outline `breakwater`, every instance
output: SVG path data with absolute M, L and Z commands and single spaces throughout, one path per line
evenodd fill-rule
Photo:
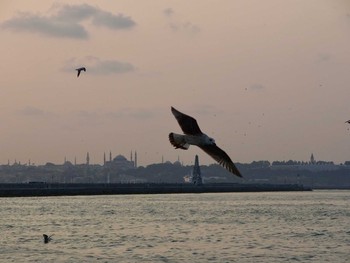
M 274 184 L 234 184 L 236 183 L 205 184 L 198 186 L 190 184 L 155 183 L 136 183 L 128 184 L 124 183 L 102 184 L 64 184 L 56 183 L 33 182 L 29 183 L 10 183 L 8 184 L 4 183 L 0 184 L 0 197 L 15 197 L 38 196 L 62 196 L 85 195 L 96 195 L 139 194 L 164 194 L 187 193 L 209 193 L 232 192 L 260 192 L 283 191 L 310 191 L 310 188 L 306 188 L 301 185 L 293 184 L 284 184 L 280 185 Z

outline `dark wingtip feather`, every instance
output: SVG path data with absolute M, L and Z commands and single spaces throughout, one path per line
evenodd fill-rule
M 220 166 L 221 165 L 231 173 L 241 178 L 243 178 L 242 174 L 240 172 L 236 167 L 233 162 L 231 163 L 225 163 L 225 161 L 219 162 Z

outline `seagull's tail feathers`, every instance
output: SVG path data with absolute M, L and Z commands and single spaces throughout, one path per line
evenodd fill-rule
M 169 140 L 172 145 L 177 149 L 179 148 L 180 149 L 186 150 L 188 149 L 190 145 L 185 141 L 185 136 L 183 135 L 172 133 L 170 133 L 169 136 Z

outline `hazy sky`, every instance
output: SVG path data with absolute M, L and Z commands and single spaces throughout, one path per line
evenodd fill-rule
M 254 160 L 308 160 L 312 152 L 317 160 L 327 160 L 339 163 L 350 159 L 350 126 L 344 123 L 350 116 L 350 0 L 262 0 L 134 1 L 130 0 L 112 1 L 33 1 L 1 0 L 0 7 L 1 60 L 0 67 L 1 126 L 0 147 L 0 164 L 16 161 L 43 164 L 47 162 L 62 163 L 65 156 L 69 161 L 85 162 L 86 152 L 90 153 L 91 163 L 103 163 L 103 153 L 121 154 L 129 158 L 131 151 L 137 150 L 139 165 L 146 165 L 163 160 L 177 161 L 178 155 L 185 165 L 193 163 L 195 154 L 199 154 L 201 164 L 209 164 L 215 162 L 197 147 L 192 147 L 187 151 L 173 149 L 168 140 L 168 133 L 181 131 L 170 110 L 171 106 L 196 118 L 203 132 L 215 138 L 217 144 L 229 154 L 234 162 L 250 162 Z M 77 79 L 75 69 L 79 66 L 86 66 L 87 70 Z

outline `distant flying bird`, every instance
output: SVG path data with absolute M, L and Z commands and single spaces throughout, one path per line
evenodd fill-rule
M 86 68 L 85 67 L 81 67 L 76 69 L 78 72 L 77 73 L 77 77 L 79 77 L 81 72 L 82 71 L 86 72 Z
M 44 242 L 44 243 L 48 243 L 52 240 L 52 236 L 49 236 L 45 234 L 43 234 Z
M 172 133 L 169 134 L 169 140 L 172 145 L 177 149 L 178 148 L 186 150 L 188 149 L 190 145 L 195 145 L 199 147 L 230 172 L 239 177 L 243 177 L 227 154 L 215 144 L 215 140 L 209 137 L 201 131 L 198 125 L 196 120 L 192 117 L 180 112 L 171 106 L 171 111 L 177 120 L 181 128 L 185 135 L 183 135 Z
M 350 120 L 349 120 L 344 123 L 349 123 L 350 125 Z

